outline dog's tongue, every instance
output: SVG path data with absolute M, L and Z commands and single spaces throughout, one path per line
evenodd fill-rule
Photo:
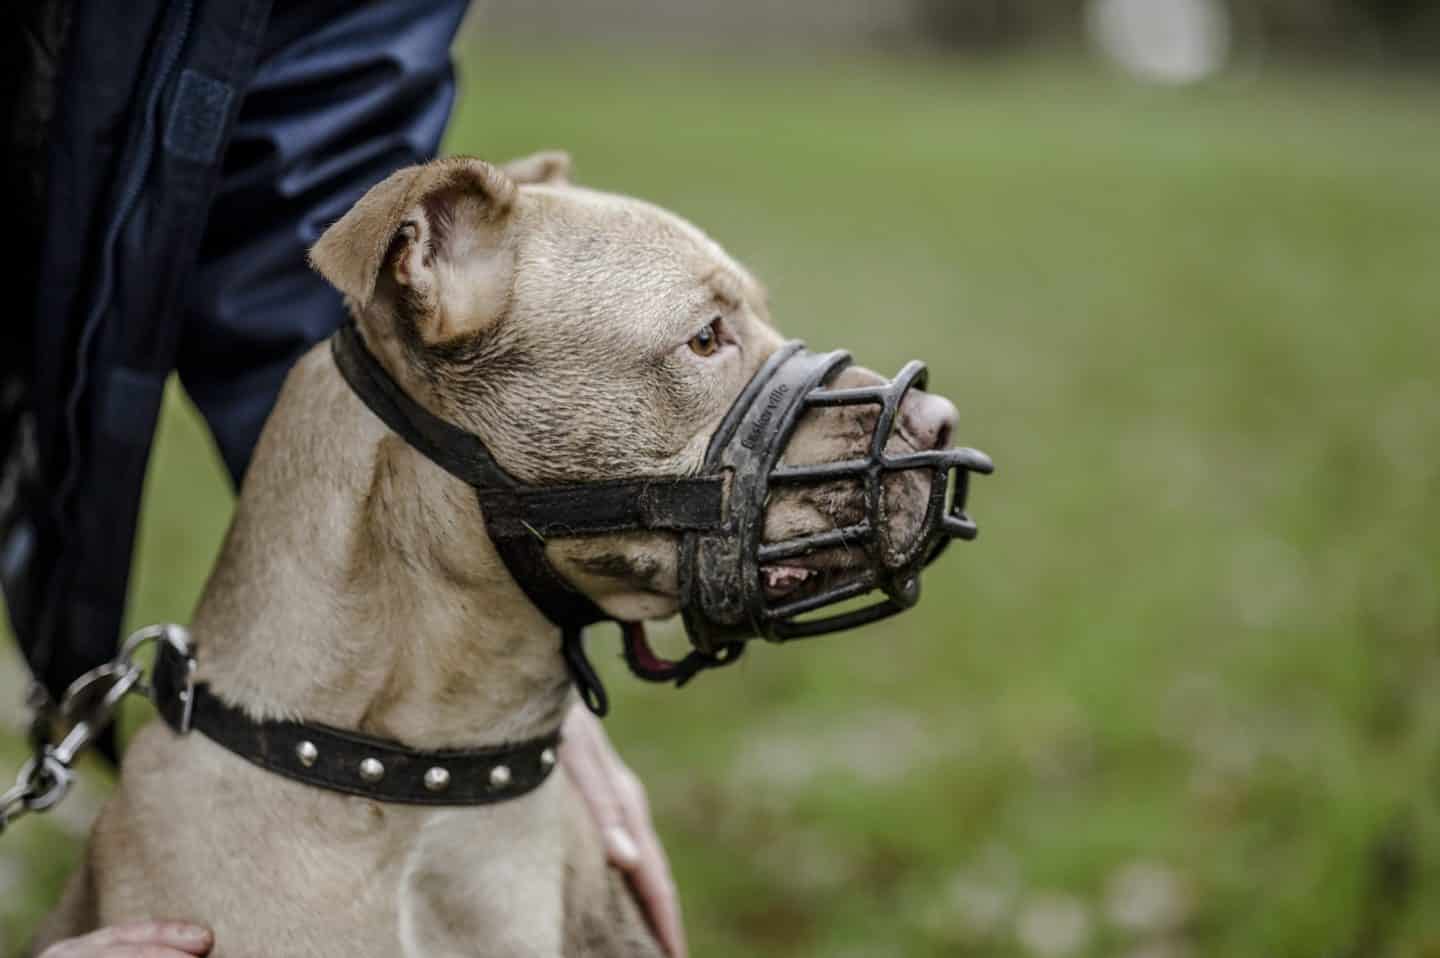
M 649 644 L 644 625 L 642 621 L 621 622 L 624 639 L 632 664 L 642 670 L 649 672 L 663 672 L 674 668 L 676 664 L 658 655 Z

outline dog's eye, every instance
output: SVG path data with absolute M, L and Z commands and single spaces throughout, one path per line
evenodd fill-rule
M 715 353 L 720 344 L 719 326 L 720 320 L 717 318 L 701 330 L 689 340 L 688 345 L 692 352 L 702 357 L 707 357 Z

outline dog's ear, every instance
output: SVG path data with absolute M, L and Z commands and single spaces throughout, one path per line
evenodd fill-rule
M 393 297 L 425 341 L 436 342 L 481 329 L 503 312 L 511 287 L 514 259 L 509 227 L 516 194 L 516 184 L 499 168 L 472 157 L 457 157 L 402 169 L 371 189 L 353 208 L 325 232 L 309 252 L 310 264 L 346 297 L 358 318 L 376 299 Z
M 543 151 L 509 161 L 503 166 L 503 170 L 515 183 L 524 185 L 539 184 L 561 184 L 570 182 L 572 167 L 571 157 L 565 151 Z

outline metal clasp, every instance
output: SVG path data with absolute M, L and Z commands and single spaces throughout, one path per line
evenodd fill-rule
M 162 697 L 173 695 L 181 707 L 177 731 L 183 735 L 190 730 L 194 701 L 194 675 L 197 665 L 187 629 L 174 623 L 146 627 L 135 632 L 126 640 L 118 660 L 132 666 L 135 655 L 146 645 L 161 642 L 180 659 L 183 675 L 173 676 L 163 670 L 162 657 L 168 649 L 162 648 L 156 653 L 155 666 L 150 683 L 137 685 L 136 691 L 142 694 L 158 708 L 163 709 Z M 179 680 L 178 688 L 169 688 L 172 678 Z
M 73 766 L 79 754 L 113 722 L 124 697 L 136 691 L 155 701 L 154 683 L 145 684 L 143 668 L 134 661 L 137 653 L 147 644 L 163 641 L 182 657 L 185 664 L 184 684 L 176 693 L 182 704 L 182 728 L 188 731 L 193 703 L 193 675 L 195 664 L 187 631 L 177 624 L 145 627 L 128 636 L 117 658 L 86 672 L 69 685 L 53 710 L 43 696 L 32 695 L 31 704 L 36 713 L 34 754 L 22 767 L 14 785 L 0 795 L 0 831 L 24 813 L 51 809 L 66 796 L 74 779 Z M 53 733 L 59 737 L 59 744 L 51 744 Z
M 73 781 L 73 773 L 69 765 L 59 759 L 48 745 L 43 752 L 32 757 L 22 766 L 13 786 L 0 795 L 0 833 L 4 832 L 10 823 L 24 814 L 34 811 L 45 811 L 57 804 L 67 795 Z

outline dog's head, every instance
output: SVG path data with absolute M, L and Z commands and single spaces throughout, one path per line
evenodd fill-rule
M 366 340 L 396 380 L 432 412 L 479 435 L 506 471 L 525 482 L 539 484 L 690 475 L 700 470 L 715 431 L 743 388 L 784 341 L 771 323 L 764 289 L 745 268 L 696 227 L 649 203 L 571 185 L 567 156 L 547 152 L 500 167 L 462 156 L 399 171 L 373 189 L 320 239 L 310 254 L 315 267 L 344 294 Z M 672 534 L 631 532 L 547 539 L 551 564 L 607 613 L 623 621 L 665 617 L 678 611 L 678 537 Z M 772 541 L 849 525 L 865 511 L 859 482 L 836 481 L 775 491 L 766 508 L 763 536 Z M 806 411 L 785 451 L 785 463 L 798 465 L 863 457 L 877 418 L 873 407 L 844 406 Z M 914 389 L 906 394 L 885 448 L 892 454 L 945 447 L 956 417 L 950 401 Z M 859 555 L 838 547 L 762 567 L 765 591 L 773 597 L 799 597 L 853 573 Z M 900 555 L 920 532 L 931 492 L 928 473 L 890 473 L 883 482 L 886 549 Z M 837 388 L 878 384 L 881 376 L 850 366 L 829 384 Z

